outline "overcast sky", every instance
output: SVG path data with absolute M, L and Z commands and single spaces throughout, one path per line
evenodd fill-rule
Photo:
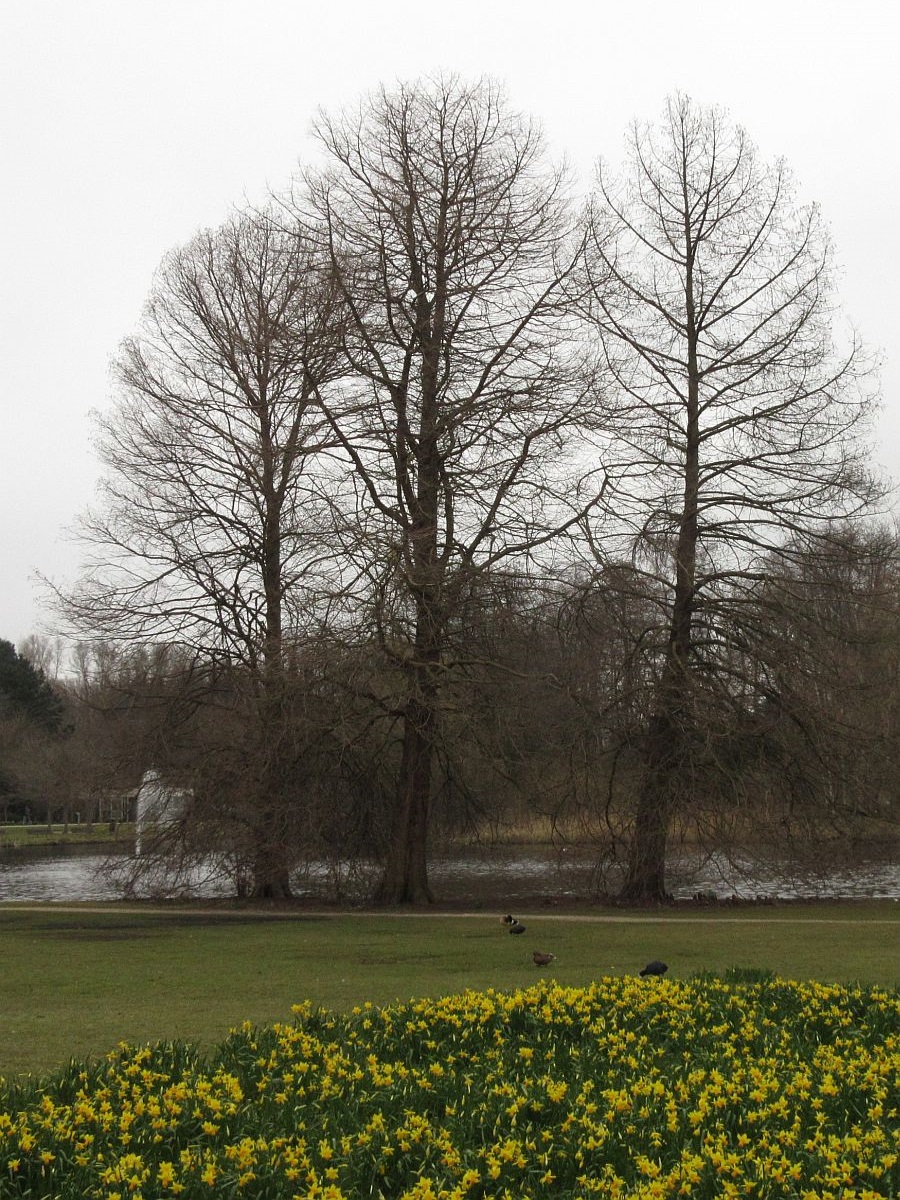
M 5 177 L 0 198 L 0 573 L 0 637 L 16 642 L 47 625 L 33 573 L 37 570 L 64 584 L 77 573 L 78 551 L 66 531 L 91 499 L 100 467 L 92 454 L 90 412 L 109 403 L 108 363 L 120 340 L 134 329 L 156 265 L 167 250 L 223 219 L 231 207 L 283 186 L 301 161 L 312 159 L 309 125 L 319 106 L 335 111 L 378 85 L 441 71 L 502 79 L 514 106 L 541 119 L 554 153 L 565 154 L 586 182 L 599 155 L 617 161 L 630 120 L 658 117 L 666 95 L 680 89 L 700 102 L 721 104 L 747 130 L 766 159 L 784 156 L 800 184 L 802 199 L 818 201 L 830 226 L 843 270 L 840 297 L 867 343 L 882 350 L 884 410 L 875 447 L 878 464 L 900 479 L 900 36 L 900 8 L 893 0 L 708 2 L 525 0 L 450 0 L 443 4 L 381 0 L 107 0 L 3 0 L 0 33 L 0 160 Z

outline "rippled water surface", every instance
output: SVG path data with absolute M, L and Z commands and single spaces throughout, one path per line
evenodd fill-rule
M 545 847 L 485 847 L 435 859 L 430 866 L 430 878 L 437 898 L 510 905 L 539 896 L 562 899 L 588 898 L 597 891 L 594 861 L 585 851 L 553 851 Z M 851 869 L 830 871 L 819 876 L 790 874 L 774 865 L 744 864 L 738 872 L 725 859 L 711 859 L 699 864 L 675 860 L 670 867 L 670 889 L 678 899 L 713 891 L 718 897 L 900 899 L 900 863 L 869 861 Z M 67 847 L 12 851 L 0 849 L 0 901 L 103 901 L 123 898 L 123 889 L 103 868 L 110 858 L 93 847 Z M 192 894 L 200 898 L 228 897 L 233 891 L 226 881 L 205 878 L 201 873 L 192 881 Z M 324 880 L 328 872 L 313 868 L 297 886 L 298 893 L 315 888 L 317 877 Z M 151 890 L 138 888 L 137 895 L 149 895 Z

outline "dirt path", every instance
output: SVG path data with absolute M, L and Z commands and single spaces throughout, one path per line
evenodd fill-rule
M 489 912 L 446 909 L 418 909 L 410 910 L 359 908 L 349 909 L 291 909 L 253 908 L 229 909 L 215 907 L 118 904 L 66 904 L 62 902 L 42 902 L 0 901 L 0 917 L 4 911 L 156 916 L 177 918 L 196 917 L 229 919 L 279 920 L 328 919 L 352 916 L 357 919 L 381 917 L 401 919 L 465 919 L 494 920 Z M 900 924 L 900 903 L 896 917 L 745 916 L 727 910 L 715 915 L 665 911 L 655 914 L 631 913 L 570 913 L 552 908 L 536 911 L 522 911 L 517 914 L 521 920 L 553 920 L 576 923 L 625 924 L 631 923 L 756 924 L 807 924 L 830 925 L 853 924 L 881 924 L 889 926 Z

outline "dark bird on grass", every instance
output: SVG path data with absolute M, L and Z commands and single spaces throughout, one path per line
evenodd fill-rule
M 668 968 L 666 963 L 659 960 L 651 960 L 639 973 L 641 977 L 651 976 L 660 976 L 664 975 Z
M 516 935 L 524 934 L 526 927 L 515 919 L 514 922 L 509 925 L 509 934 Z
M 533 953 L 533 960 L 536 966 L 547 966 L 557 957 L 551 953 L 547 953 L 536 950 Z

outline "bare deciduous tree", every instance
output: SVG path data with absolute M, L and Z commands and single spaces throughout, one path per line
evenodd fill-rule
M 402 744 L 391 835 L 378 897 L 386 903 L 429 900 L 426 843 L 441 686 L 453 659 L 448 633 L 451 617 L 458 617 L 473 575 L 505 560 L 526 571 L 528 563 L 591 510 L 600 491 L 596 459 L 578 462 L 590 420 L 586 391 L 565 315 L 562 285 L 573 264 L 572 225 L 561 174 L 547 167 L 539 131 L 510 110 L 495 85 L 447 79 L 376 93 L 358 112 L 338 119 L 322 117 L 317 128 L 331 165 L 310 181 L 305 203 L 327 235 L 327 252 L 347 310 L 344 350 L 347 372 L 340 386 L 322 393 L 323 408 L 350 466 L 347 489 L 355 520 L 345 531 L 343 551 L 368 581 L 377 637 L 406 682 L 397 709 Z
M 867 364 L 852 334 L 841 343 L 835 318 L 831 246 L 816 207 L 798 205 L 786 168 L 762 163 L 749 139 L 722 114 L 679 97 L 669 101 L 659 127 L 633 126 L 626 169 L 619 180 L 600 167 L 588 241 L 587 302 L 615 398 L 619 453 L 610 465 L 610 522 L 598 536 L 597 555 L 604 560 L 628 559 L 665 589 L 655 636 L 655 688 L 646 737 L 646 771 L 637 804 L 624 899 L 656 902 L 665 896 L 666 843 L 671 818 L 691 791 L 693 747 L 706 739 L 703 716 L 752 689 L 764 694 L 769 682 L 764 675 L 733 677 L 742 604 L 760 587 L 773 558 L 829 538 L 834 518 L 850 519 L 864 510 L 875 492 L 863 466 Z
M 50 637 L 39 634 L 29 634 L 18 648 L 20 656 L 26 659 L 37 669 L 43 672 L 46 679 L 55 681 L 60 678 L 66 658 L 66 646 L 64 640 L 59 636 Z
M 337 370 L 336 295 L 313 249 L 299 237 L 285 235 L 265 212 L 235 218 L 219 230 L 203 233 L 165 259 L 155 283 L 139 334 L 125 342 L 115 366 L 119 401 L 100 422 L 99 449 L 107 468 L 98 509 L 83 521 L 83 534 L 94 555 L 93 567 L 65 606 L 79 628 L 94 635 L 139 643 L 169 642 L 233 667 L 248 689 L 245 707 L 255 759 L 246 776 L 252 780 L 252 891 L 262 897 L 289 895 L 287 848 L 283 836 L 285 808 L 296 801 L 285 790 L 283 707 L 285 637 L 304 623 L 305 586 L 321 549 L 319 520 L 308 470 L 329 435 L 315 404 L 316 394 Z

